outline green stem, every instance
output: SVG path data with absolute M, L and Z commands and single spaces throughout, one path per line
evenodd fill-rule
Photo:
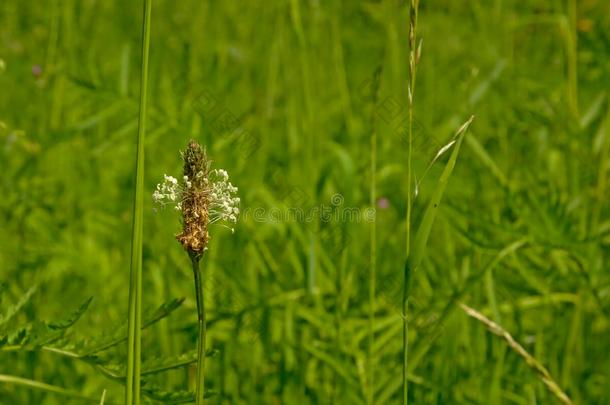
M 369 368 L 369 391 L 368 404 L 374 404 L 374 387 L 375 367 L 373 357 L 374 334 L 375 324 L 375 307 L 376 285 L 376 224 L 374 220 L 370 225 L 370 265 L 369 288 L 369 339 L 368 346 Z M 376 165 L 376 134 L 374 130 L 371 142 L 373 146 L 371 153 L 372 160 L 371 161 L 372 176 L 371 183 L 371 207 L 375 208 L 376 191 L 375 193 L 376 183 L 375 177 Z
M 403 284 L 402 305 L 403 337 L 402 343 L 403 359 L 402 369 L 403 395 L 403 404 L 407 405 L 408 401 L 408 384 L 407 379 L 408 357 L 408 318 L 407 320 L 409 293 L 408 289 L 409 277 L 408 264 L 405 268 Z M 411 213 L 411 176 L 412 168 L 411 164 L 412 158 L 412 108 L 412 101 L 409 104 L 409 117 L 408 140 L 408 172 L 407 179 L 408 183 L 407 192 L 407 206 L 406 225 L 407 229 L 406 236 L 407 243 L 406 250 L 407 261 L 410 255 Z
M 148 70 L 149 48 L 150 40 L 151 0 L 145 0 L 143 15 L 142 54 L 140 85 L 140 97 L 136 161 L 136 186 L 133 209 L 130 274 L 129 307 L 128 336 L 128 351 L 125 398 L 126 405 L 139 405 L 140 401 L 141 336 L 141 309 L 142 287 L 142 256 L 143 222 L 144 170 L 144 154 L 146 109 Z
M 194 276 L 196 296 L 198 320 L 198 340 L 197 363 L 196 396 L 196 405 L 200 405 L 204 403 L 205 382 L 205 368 L 206 324 L 206 319 L 204 299 L 204 284 L 203 276 L 199 264 L 201 258 L 191 253 L 191 259 Z
M 568 105 L 577 124 L 580 118 L 578 100 L 578 38 L 577 21 L 578 17 L 577 0 L 568 0 L 568 13 L 565 28 L 565 36 L 567 60 Z
M 407 320 L 409 294 L 408 287 L 410 280 L 410 274 L 408 262 L 410 253 L 411 239 L 411 222 L 412 200 L 412 159 L 413 127 L 413 106 L 416 69 L 419 57 L 419 51 L 416 47 L 417 25 L 417 21 L 419 0 L 411 0 L 410 4 L 409 43 L 409 74 L 408 97 L 408 113 L 409 117 L 408 130 L 407 182 L 406 245 L 406 251 L 407 263 L 404 274 L 402 308 L 403 333 L 402 346 L 403 351 L 402 380 L 403 405 L 408 405 L 408 383 L 407 379 L 408 365 L 408 318 Z
M 408 402 L 408 384 L 407 380 L 408 370 L 408 323 L 407 319 L 408 303 L 408 270 L 405 270 L 405 273 L 403 285 L 402 316 L 403 324 L 403 341 L 402 339 L 403 357 L 402 377 L 403 385 L 403 404 L 406 405 Z

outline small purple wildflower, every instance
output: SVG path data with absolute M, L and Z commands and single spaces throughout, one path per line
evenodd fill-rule
M 389 199 L 385 197 L 382 197 L 377 200 L 377 206 L 381 209 L 388 209 L 390 205 L 390 203 Z
M 41 76 L 42 72 L 42 68 L 40 65 L 36 64 L 32 66 L 31 71 L 33 76 L 37 78 Z

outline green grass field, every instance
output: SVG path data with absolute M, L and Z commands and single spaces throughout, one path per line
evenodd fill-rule
M 141 403 L 195 403 L 198 318 L 191 260 L 175 237 L 182 229 L 178 211 L 153 205 L 152 193 L 165 174 L 182 179 L 181 152 L 192 138 L 206 147 L 214 168 L 227 170 L 242 202 L 234 233 L 220 224 L 210 225 L 209 247 L 202 259 L 207 326 L 205 372 L 206 404 L 610 404 L 610 3 L 605 0 L 420 0 L 413 40 L 409 40 L 410 0 L 152 1 L 147 96 L 141 104 L 143 1 L 1 0 L 0 17 L 0 404 L 124 404 L 130 381 L 141 382 Z M 146 156 L 139 168 L 144 202 L 135 202 L 138 127 Z M 423 39 L 409 104 L 410 59 Z M 141 248 L 132 236 L 134 209 L 142 220 Z M 137 320 L 141 323 L 141 363 L 136 356 Z M 141 258 L 141 295 L 132 281 Z M 141 312 L 129 302 L 130 289 L 141 301 Z M 408 393 L 404 399 L 403 366 L 407 369 Z M 470 128 L 453 136 L 472 115 Z

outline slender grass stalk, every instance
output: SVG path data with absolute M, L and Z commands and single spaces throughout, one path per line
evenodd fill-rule
M 507 344 L 514 351 L 525 360 L 529 367 L 533 369 L 539 376 L 549 391 L 553 394 L 564 404 L 571 405 L 572 401 L 551 376 L 548 370 L 535 358 L 524 349 L 522 345 L 517 342 L 506 330 L 474 309 L 460 302 L 460 306 L 466 313 L 466 314 L 484 324 L 490 332 L 502 338 Z
M 368 394 L 367 403 L 370 405 L 374 403 L 374 390 L 375 368 L 373 357 L 373 353 L 375 322 L 375 317 L 377 250 L 376 221 L 372 221 L 369 228 L 370 236 L 370 253 L 369 296 L 368 349 Z M 377 195 L 376 188 L 377 152 L 376 106 L 379 92 L 382 69 L 380 66 L 375 72 L 372 85 L 371 92 L 372 107 L 371 112 L 370 166 L 370 207 L 375 210 Z
M 206 318 L 204 298 L 204 276 L 200 268 L 200 261 L 201 257 L 194 254 L 190 254 L 194 276 L 195 287 L 198 319 L 198 338 L 197 361 L 196 395 L 196 405 L 204 404 L 205 382 L 205 366 L 206 334 Z
M 140 96 L 136 161 L 136 187 L 134 199 L 131 248 L 129 307 L 128 334 L 128 354 L 126 380 L 125 401 L 126 405 L 139 404 L 140 400 L 141 337 L 142 260 L 143 222 L 144 176 L 144 154 L 148 68 L 149 47 L 150 41 L 151 0 L 144 0 L 142 39 L 142 54 L 140 84 Z
M 368 347 L 369 367 L 369 393 L 368 404 L 374 404 L 374 375 L 373 352 L 374 339 L 375 317 L 376 274 L 376 222 L 372 221 L 370 225 L 370 265 L 369 288 L 369 343 Z M 376 193 L 376 149 L 377 145 L 376 132 L 373 128 L 371 139 L 371 180 L 370 201 L 371 207 L 375 207 Z
M 413 123 L 413 103 L 417 63 L 419 61 L 421 46 L 416 49 L 417 21 L 418 13 L 419 0 L 411 0 L 410 5 L 409 38 L 409 73 L 408 96 L 408 145 L 407 168 L 406 237 L 406 256 L 408 261 L 410 253 L 411 231 L 412 191 L 411 193 L 412 173 Z M 408 310 L 410 274 L 408 266 L 405 266 L 403 286 L 402 309 L 403 333 L 402 349 L 403 353 L 402 382 L 402 393 L 404 405 L 408 404 L 408 386 L 407 377 L 408 355 L 408 321 L 407 316 Z
M 578 122 L 580 118 L 578 98 L 578 31 L 577 27 L 578 13 L 577 0 L 568 0 L 568 13 L 565 25 L 565 43 L 567 59 L 567 95 L 569 107 L 574 119 Z

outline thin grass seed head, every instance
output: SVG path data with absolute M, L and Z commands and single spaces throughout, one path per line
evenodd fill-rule
M 190 255 L 200 257 L 205 252 L 210 238 L 208 230 L 209 225 L 224 221 L 232 224 L 236 223 L 239 213 L 240 198 L 236 196 L 238 189 L 230 183 L 228 173 L 221 169 L 211 169 L 211 163 L 204 149 L 195 141 L 191 140 L 186 148 L 181 154 L 184 164 L 182 182 L 171 176 L 164 175 L 164 182 L 159 184 L 153 194 L 153 201 L 162 206 L 170 204 L 177 210 L 182 212 L 182 218 L 183 230 L 176 237 Z

